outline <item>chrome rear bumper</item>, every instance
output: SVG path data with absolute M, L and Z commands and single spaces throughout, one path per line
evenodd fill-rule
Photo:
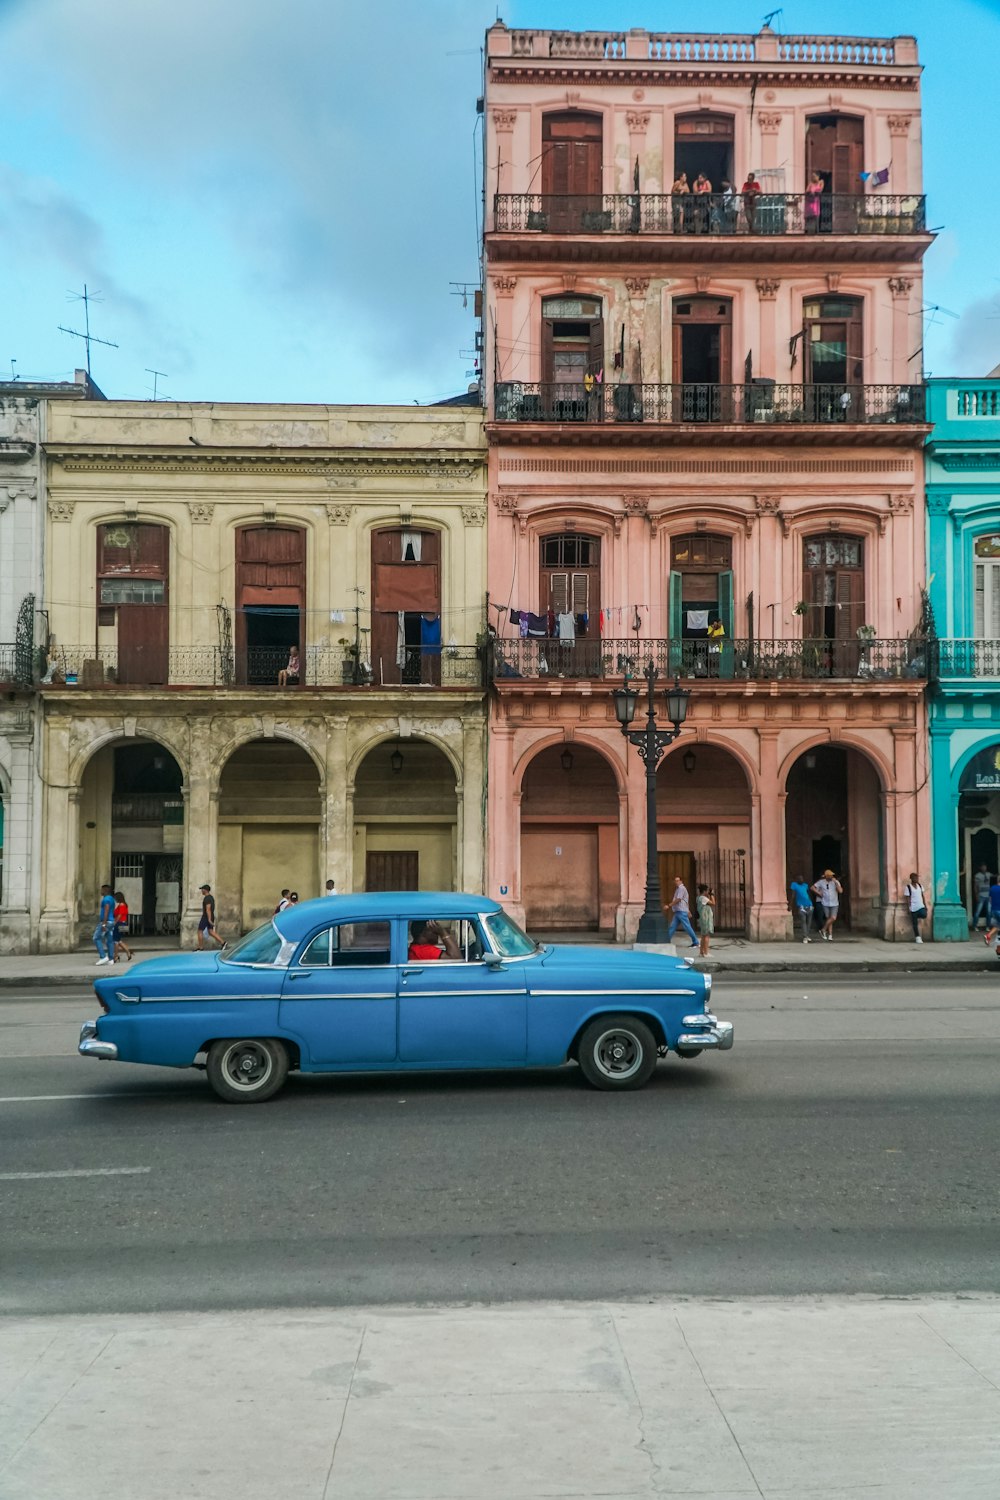
M 81 1056 L 98 1058 L 104 1060 L 118 1060 L 118 1049 L 116 1045 L 110 1042 L 100 1040 L 97 1036 L 97 1023 L 93 1021 L 85 1021 L 81 1028 L 78 1050 Z
M 719 1020 L 709 1012 L 701 1015 L 685 1016 L 682 1023 L 685 1029 L 677 1038 L 675 1050 L 697 1048 L 713 1048 L 717 1050 L 728 1050 L 732 1048 L 734 1040 L 734 1023 Z

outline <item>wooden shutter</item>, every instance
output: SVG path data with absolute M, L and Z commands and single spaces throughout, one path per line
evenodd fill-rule
M 598 319 L 591 324 L 589 337 L 588 368 L 591 374 L 596 374 L 604 370 L 604 328 L 603 319 Z
M 678 571 L 672 571 L 669 576 L 668 597 L 668 627 L 671 640 L 680 640 L 682 633 L 682 574 Z
M 718 613 L 726 634 L 727 638 L 732 638 L 734 631 L 734 574 L 732 570 L 724 570 L 718 574 Z

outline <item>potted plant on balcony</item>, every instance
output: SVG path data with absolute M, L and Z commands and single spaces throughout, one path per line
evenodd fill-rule
M 358 663 L 359 649 L 356 643 L 345 637 L 341 637 L 338 643 L 341 647 L 343 652 L 343 657 L 341 665 L 342 675 L 343 684 L 353 685 L 358 679 Z

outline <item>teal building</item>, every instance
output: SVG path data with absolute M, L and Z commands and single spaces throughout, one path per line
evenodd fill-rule
M 1000 869 L 1000 380 L 1000 368 L 985 379 L 932 379 L 928 381 L 928 418 L 934 425 L 926 447 L 926 498 L 928 522 L 928 591 L 938 640 L 932 650 L 929 689 L 929 773 L 932 803 L 933 878 L 925 882 L 934 891 L 933 936 L 937 941 L 967 940 L 975 903 L 974 874 L 984 866 L 993 874 Z

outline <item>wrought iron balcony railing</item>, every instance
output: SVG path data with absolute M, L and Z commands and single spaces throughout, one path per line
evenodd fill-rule
M 288 651 L 254 647 L 230 654 L 212 646 L 153 648 L 141 656 L 131 646 L 126 653 L 115 647 L 59 645 L 48 650 L 46 671 L 37 680 L 40 687 L 120 688 L 195 687 L 271 689 L 293 691 L 300 687 L 327 688 L 348 686 L 414 688 L 433 686 L 478 688 L 483 685 L 482 653 L 476 646 L 443 646 L 439 654 L 419 653 L 413 670 L 409 661 L 400 673 L 394 661 L 384 669 L 340 646 L 309 648 L 301 659 L 300 682 L 280 687 L 277 674 L 288 665 Z
M 0 683 L 7 684 L 12 684 L 17 681 L 16 660 L 17 647 L 12 643 L 0 643 Z
M 499 422 L 538 423 L 636 423 L 799 424 L 919 424 L 925 421 L 925 388 L 920 385 L 881 385 L 779 384 L 762 379 L 748 385 L 684 384 L 678 385 L 592 382 L 590 389 L 579 383 L 498 382 L 495 389 L 495 420 Z
M 833 679 L 879 681 L 926 678 L 928 671 L 927 643 L 920 639 L 777 640 L 725 639 L 715 644 L 706 639 L 636 639 L 581 638 L 571 645 L 555 639 L 497 639 L 493 642 L 492 677 L 495 684 L 511 686 L 515 680 L 612 679 L 639 674 L 651 659 L 661 676 L 726 681 L 816 681 Z
M 977 679 L 996 678 L 1000 682 L 1000 639 L 947 638 L 937 639 L 930 643 L 933 676 L 943 678 L 973 678 Z
M 117 825 L 124 824 L 159 824 L 178 825 L 184 822 L 184 799 L 180 794 L 142 793 L 115 793 L 112 798 L 112 822 Z
M 895 236 L 926 232 L 926 202 L 925 195 L 761 193 L 753 197 L 734 194 L 639 194 L 572 195 L 498 194 L 494 197 L 494 232 L 566 235 L 738 236 L 831 235 Z

